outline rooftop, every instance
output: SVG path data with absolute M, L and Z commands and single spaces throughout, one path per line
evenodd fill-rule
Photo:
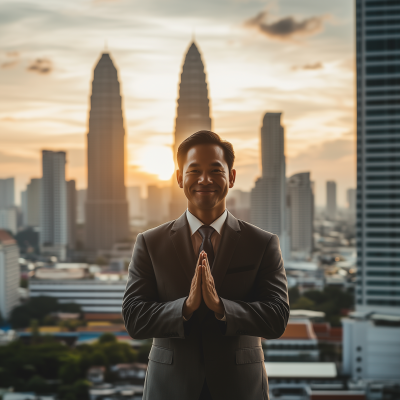
M 316 336 L 313 330 L 311 323 L 309 321 L 305 322 L 294 323 L 290 321 L 289 322 L 284 333 L 280 339 L 287 340 L 309 340 L 316 339 Z
M 266 371 L 269 378 L 337 378 L 337 373 L 336 366 L 334 362 L 265 362 Z
M 3 230 L 0 229 L 0 244 L 2 244 L 7 245 L 16 243 L 15 239 L 10 235 L 7 231 Z

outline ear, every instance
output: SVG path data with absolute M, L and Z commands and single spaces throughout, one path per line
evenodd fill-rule
M 178 168 L 176 171 L 176 177 L 178 185 L 181 188 L 183 188 L 183 176 Z
M 232 188 L 234 185 L 236 178 L 236 170 L 234 169 L 232 169 L 229 174 L 229 188 Z

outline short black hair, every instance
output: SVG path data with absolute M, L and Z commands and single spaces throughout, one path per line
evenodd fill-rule
M 219 146 L 223 149 L 225 159 L 229 168 L 229 172 L 232 170 L 235 158 L 235 155 L 233 147 L 231 143 L 227 141 L 221 139 L 219 135 L 211 131 L 205 130 L 201 130 L 193 134 L 184 140 L 179 146 L 177 152 L 177 160 L 179 168 L 182 172 L 184 160 L 189 150 L 193 147 L 197 145 L 204 144 L 215 144 Z

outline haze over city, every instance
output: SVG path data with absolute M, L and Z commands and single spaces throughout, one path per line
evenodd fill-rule
M 236 188 L 250 190 L 259 174 L 259 138 L 263 114 L 268 111 L 281 111 L 286 139 L 287 175 L 311 170 L 311 179 L 315 181 L 316 205 L 325 205 L 325 180 L 336 180 L 338 187 L 338 204 L 345 206 L 345 189 L 355 186 L 354 127 L 354 84 L 353 3 L 342 0 L 331 4 L 315 1 L 205 1 L 201 3 L 178 1 L 169 2 L 153 1 L 120 1 L 74 1 L 61 5 L 44 1 L 4 2 L 1 18 L 0 77 L 3 93 L 0 105 L 0 177 L 6 177 L 12 173 L 16 178 L 16 193 L 20 192 L 31 177 L 41 175 L 41 148 L 67 151 L 67 178 L 76 179 L 78 188 L 86 188 L 86 142 L 90 89 L 94 68 L 103 50 L 108 50 L 118 70 L 122 91 L 126 133 L 127 169 L 126 185 L 167 184 L 173 172 L 172 149 L 178 87 L 183 59 L 193 37 L 200 48 L 207 75 L 213 130 L 233 143 L 236 151 L 238 176 Z

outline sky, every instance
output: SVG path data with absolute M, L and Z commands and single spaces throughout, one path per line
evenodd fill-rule
M 206 71 L 211 109 L 212 129 L 223 138 L 232 142 L 236 151 L 237 189 L 250 190 L 260 173 L 259 150 L 261 121 L 266 111 L 282 112 L 282 123 L 285 129 L 286 176 L 309 170 L 315 185 L 316 205 L 325 205 L 326 180 L 336 180 L 338 187 L 338 205 L 346 206 L 346 190 L 356 186 L 354 90 L 354 13 L 352 1 L 290 0 L 263 1 L 259 0 L 72 0 L 65 2 L 57 0 L 1 0 L 0 25 L 0 178 L 15 176 L 17 203 L 31 177 L 41 177 L 41 149 L 67 151 L 67 179 L 76 179 L 78 190 L 87 186 L 86 153 L 86 140 L 90 94 L 94 68 L 105 48 L 109 52 L 118 70 L 121 87 L 126 135 L 126 186 L 141 185 L 144 196 L 148 184 L 167 185 L 173 171 L 172 148 L 179 80 L 185 53 L 194 37 L 201 52 Z

